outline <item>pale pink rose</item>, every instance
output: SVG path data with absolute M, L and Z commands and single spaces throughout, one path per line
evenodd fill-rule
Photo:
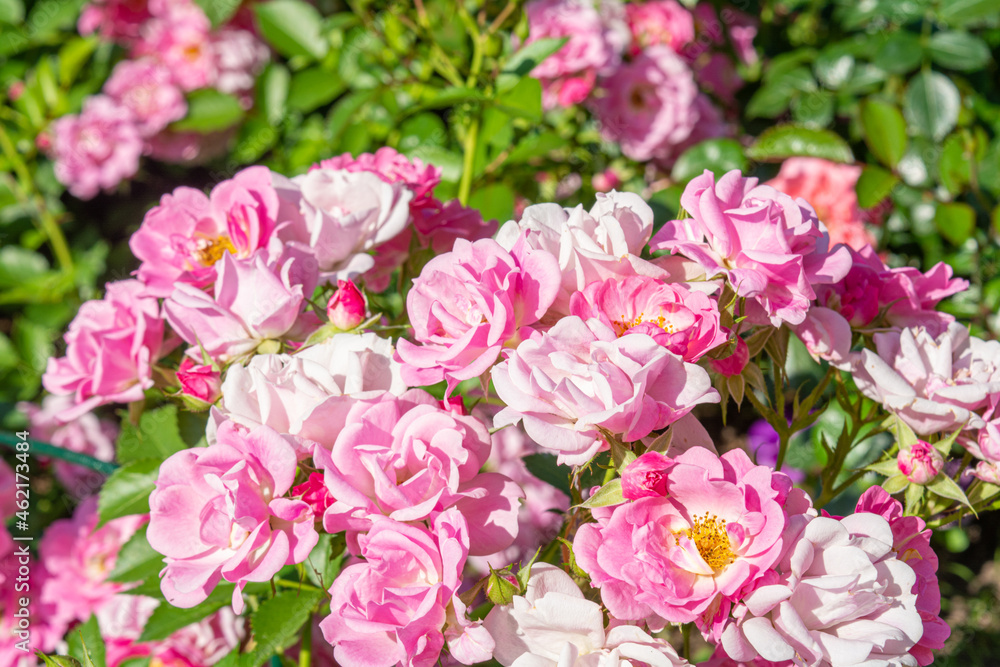
M 905 422 L 919 435 L 937 434 L 961 428 L 979 429 L 986 423 L 976 412 L 987 405 L 990 396 L 1000 392 L 1000 342 L 983 340 L 971 336 L 964 325 L 954 322 L 944 332 L 936 337 L 921 327 L 874 334 L 875 350 L 866 349 L 854 354 L 852 362 L 853 379 L 863 394 L 878 402 Z
M 933 326 L 942 333 L 955 318 L 949 314 L 936 312 L 935 308 L 940 301 L 950 296 L 968 289 L 970 284 L 967 280 L 953 277 L 953 268 L 943 262 L 939 262 L 926 272 L 922 273 L 914 267 L 901 267 L 887 270 L 883 275 L 883 286 L 880 292 L 880 305 L 889 307 L 885 317 L 890 325 L 898 327 L 924 326 L 929 329 Z
M 506 667 L 587 667 L 593 665 L 604 667 L 627 667 L 636 663 L 655 667 L 680 667 L 687 664 L 664 639 L 655 639 L 637 626 L 614 624 L 605 629 L 604 615 L 599 604 L 586 599 L 580 589 L 570 576 L 554 565 L 542 563 L 533 566 L 524 596 L 514 596 L 510 605 L 495 606 L 483 622 L 495 642 L 494 659 Z
M 13 540 L 4 525 L 0 523 L 0 664 L 11 667 L 38 667 L 39 662 L 31 652 L 23 650 L 25 646 L 51 654 L 56 650 L 68 628 L 66 620 L 59 615 L 52 604 L 41 599 L 40 590 L 44 590 L 49 573 L 32 555 L 26 542 Z M 26 607 L 20 604 L 25 597 L 29 601 Z
M 185 91 L 213 86 L 218 76 L 214 46 L 211 36 L 211 24 L 201 8 L 193 2 L 164 2 L 162 11 L 141 26 L 139 37 L 132 46 L 132 57 L 149 56 L 158 59 L 173 75 L 175 84 Z
M 376 175 L 365 171 L 353 172 L 345 170 L 316 169 L 290 180 L 275 174 L 275 185 L 282 200 L 282 215 L 289 223 L 278 230 L 282 242 L 295 244 L 306 249 L 315 256 L 324 279 L 352 279 L 370 269 L 376 264 L 369 251 L 401 233 L 409 220 L 409 204 L 414 195 L 402 182 L 388 183 Z
M 624 468 L 621 473 L 621 480 L 622 494 L 626 500 L 635 500 L 645 497 L 664 497 L 667 493 L 667 481 L 666 474 L 674 464 L 673 460 L 658 452 L 649 451 L 643 454 Z
M 805 320 L 792 328 L 813 358 L 827 360 L 833 367 L 847 370 L 850 366 L 850 353 L 853 335 L 850 324 L 842 315 L 830 309 L 814 305 L 807 313 Z
M 213 32 L 211 36 L 212 46 L 211 50 L 215 59 L 214 66 L 217 74 L 213 87 L 221 92 L 236 96 L 247 110 L 253 106 L 253 93 L 257 77 L 269 60 L 271 50 L 250 31 L 227 26 Z
M 960 438 L 959 442 L 969 450 L 976 458 L 995 463 L 1000 461 L 1000 395 L 995 395 L 990 398 L 991 407 L 982 414 L 985 424 L 979 431 L 974 441 L 970 438 Z
M 114 422 L 98 418 L 94 413 L 88 412 L 66 422 L 65 414 L 73 408 L 74 401 L 72 396 L 49 395 L 42 400 L 41 405 L 23 402 L 16 405 L 29 420 L 31 437 L 72 451 L 87 454 L 103 461 L 112 461 L 115 456 L 115 443 L 118 433 L 118 427 Z M 84 498 L 98 491 L 105 476 L 90 469 L 60 460 L 53 460 L 56 477 L 75 498 Z M 13 502 L 14 495 L 12 490 L 9 497 Z
M 731 353 L 718 359 L 710 358 L 708 360 L 709 365 L 714 372 L 727 377 L 737 376 L 741 374 L 743 370 L 749 362 L 749 349 L 744 339 L 739 336 L 735 336 L 735 345 L 732 349 Z
M 209 426 L 210 438 L 213 427 L 228 419 L 248 427 L 266 425 L 289 439 L 300 454 L 306 456 L 311 450 L 310 440 L 333 440 L 344 426 L 347 412 L 357 399 L 374 397 L 386 392 L 401 396 L 406 390 L 398 362 L 394 361 L 391 341 L 370 333 L 359 334 L 337 334 L 319 344 L 311 346 L 295 354 L 267 354 L 254 356 L 246 366 L 235 364 L 228 368 L 222 387 L 222 399 L 213 409 Z
M 756 17 L 747 14 L 732 7 L 724 7 L 721 13 L 722 17 L 726 22 L 730 40 L 739 59 L 746 65 L 753 65 L 760 59 L 753 45 L 753 41 L 758 32 L 759 22 Z
M 376 174 L 380 179 L 389 184 L 402 183 L 413 192 L 412 207 L 431 205 L 435 202 L 432 195 L 434 189 L 441 181 L 441 170 L 433 165 L 426 164 L 417 158 L 409 158 L 388 147 L 381 147 L 374 153 L 363 153 L 355 157 L 348 153 L 323 160 L 310 169 L 344 170 L 350 172 L 368 172 Z
M 114 568 L 120 549 L 147 520 L 145 516 L 130 516 L 113 520 L 98 529 L 97 499 L 92 497 L 77 507 L 72 519 L 60 519 L 47 528 L 39 546 L 40 562 L 49 573 L 40 592 L 41 601 L 52 605 L 55 616 L 65 623 L 84 622 L 114 596 L 130 586 L 107 581 Z
M 645 48 L 656 45 L 664 45 L 679 53 L 683 47 L 694 39 L 694 20 L 690 12 L 674 0 L 652 0 L 641 3 L 631 3 L 625 6 L 633 41 L 631 51 L 633 55 L 637 55 Z
M 479 473 L 490 453 L 491 444 L 486 426 L 476 418 L 441 409 L 428 393 L 413 389 L 399 398 L 387 393 L 377 398 L 358 400 L 350 410 L 336 439 L 322 439 L 312 452 L 316 466 L 324 472 L 325 485 L 334 499 L 324 516 L 324 529 L 332 534 L 347 530 L 348 547 L 357 552 L 358 534 L 368 530 L 382 514 L 398 521 L 426 520 L 454 506 L 469 520 L 470 551 L 475 555 L 486 555 L 507 548 L 516 536 L 519 502 L 524 493 L 511 479 L 497 473 Z
M 645 50 L 632 62 L 619 68 L 602 83 L 606 89 L 602 97 L 595 98 L 593 102 L 605 139 L 619 143 L 624 155 L 634 160 L 641 161 L 667 157 L 675 146 L 685 141 L 695 128 L 699 115 L 694 108 L 699 94 L 690 67 L 667 46 L 654 46 Z
M 944 466 L 944 460 L 941 454 L 930 443 L 919 440 L 908 448 L 900 450 L 897 456 L 897 465 L 901 474 L 905 476 L 910 483 L 922 485 L 927 484 L 940 473 Z
M 842 243 L 860 251 L 866 245 L 875 245 L 874 236 L 865 227 L 865 220 L 857 201 L 855 187 L 862 170 L 860 166 L 835 163 L 824 159 L 798 157 L 785 160 L 777 176 L 766 184 L 796 199 L 802 198 L 810 204 L 819 219 L 826 225 L 832 244 Z
M 137 60 L 125 60 L 118 63 L 103 88 L 103 92 L 116 102 L 132 112 L 136 126 L 141 136 L 148 137 L 159 132 L 172 122 L 183 118 L 187 112 L 187 103 L 181 90 L 174 85 L 171 72 L 153 58 L 142 58 Z
M 644 275 L 656 278 L 666 277 L 666 271 L 640 257 L 652 234 L 653 210 L 636 193 L 597 193 L 595 205 L 587 212 L 580 206 L 569 210 L 554 204 L 541 204 L 527 207 L 518 221 L 509 221 L 498 230 L 497 242 L 509 251 L 525 233 L 529 248 L 544 250 L 558 258 L 562 279 L 560 290 L 550 312 L 553 323 L 559 316 L 568 314 L 571 294 L 582 290 L 590 283 L 618 276 Z
M 221 380 L 219 371 L 206 364 L 198 364 L 190 357 L 184 357 L 181 362 L 176 374 L 180 387 L 180 393 L 184 395 L 209 404 L 213 403 L 221 397 Z
M 484 220 L 480 212 L 476 209 L 463 206 L 457 199 L 444 204 L 440 203 L 424 206 L 413 212 L 413 225 L 422 247 L 429 247 L 438 255 L 452 250 L 457 239 L 464 239 L 471 242 L 492 237 L 497 230 L 497 222 L 493 220 Z
M 842 279 L 851 268 L 851 257 L 846 247 L 829 248 L 829 240 L 809 206 L 765 185 L 757 185 L 757 178 L 745 178 L 735 169 L 718 180 L 709 171 L 689 181 L 680 201 L 691 217 L 666 223 L 654 239 L 650 248 L 680 254 L 699 263 L 709 277 L 724 274 L 738 295 L 747 299 L 747 314 L 754 323 L 802 324 L 815 296 L 814 285 L 834 283 Z
M 76 405 L 59 416 L 64 421 L 73 420 L 100 405 L 111 403 L 127 403 L 143 399 L 145 390 L 153 386 L 152 367 L 163 351 L 164 327 L 157 299 L 141 296 L 144 286 L 136 279 L 107 283 L 104 299 L 84 302 L 65 335 L 67 356 L 49 359 L 42 381 L 46 390 L 55 395 L 73 394 Z
M 55 121 L 52 127 L 52 152 L 56 178 L 69 189 L 70 193 L 80 199 L 91 199 L 102 190 L 109 191 L 122 181 L 134 175 L 138 170 L 143 148 L 142 138 L 133 112 L 104 94 L 87 97 L 80 115 L 66 115 Z
M 989 461 L 979 461 L 974 469 L 970 468 L 966 473 L 985 482 L 996 485 L 1000 485 L 1000 463 Z
M 561 49 L 538 64 L 532 71 L 532 76 L 541 80 L 545 91 L 543 99 L 547 108 L 552 108 L 559 102 L 580 101 L 590 92 L 596 74 L 608 74 L 618 66 L 629 38 L 628 28 L 624 20 L 624 12 L 617 0 L 604 0 L 597 7 L 592 0 L 533 0 L 525 6 L 529 24 L 529 35 L 526 44 L 545 38 L 569 38 Z M 576 89 L 571 94 L 560 91 L 567 85 Z
M 531 333 L 529 327 L 544 316 L 559 290 L 561 276 L 556 258 L 545 250 L 531 250 L 523 237 L 508 252 L 494 240 L 484 239 L 472 243 L 458 239 L 453 251 L 431 259 L 424 267 L 407 296 L 407 308 L 416 344 L 400 338 L 396 351 L 403 364 L 403 377 L 410 386 L 428 385 L 447 380 L 449 394 L 462 381 L 482 375 L 492 367 L 505 347 L 511 347 Z
M 199 359 L 202 350 L 216 361 L 225 363 L 250 354 L 263 342 L 287 339 L 301 339 L 321 324 L 313 312 L 304 312 L 316 283 L 316 261 L 310 256 L 291 256 L 283 262 L 268 261 L 267 254 L 257 254 L 247 259 L 238 259 L 226 252 L 216 267 L 217 275 L 212 292 L 208 293 L 190 284 L 177 283 L 172 294 L 163 302 L 166 319 L 181 338 L 190 344 L 189 354 Z
M 710 350 L 726 342 L 728 335 L 721 327 L 718 303 L 714 298 L 680 283 L 666 283 L 647 277 L 636 276 L 593 283 L 571 297 L 570 313 L 582 319 L 597 318 L 610 327 L 620 336 L 640 333 L 648 335 L 666 348 L 686 361 L 695 362 Z
M 920 517 L 903 515 L 903 504 L 892 498 L 881 486 L 872 486 L 859 497 L 855 512 L 865 512 L 879 515 L 888 521 L 893 535 L 893 548 L 896 552 L 896 557 L 913 569 L 916 579 L 912 592 L 917 595 L 916 606 L 924 625 L 924 631 L 918 643 L 908 650 L 922 667 L 931 664 L 935 658 L 931 650 L 942 649 L 952 630 L 940 617 L 941 597 L 937 573 L 939 561 L 930 544 L 932 532 Z
M 283 497 L 294 482 L 297 461 L 294 449 L 273 430 L 262 426 L 249 432 L 231 421 L 219 426 L 215 443 L 209 447 L 183 450 L 172 455 L 161 465 L 155 489 L 150 496 L 150 520 L 147 537 L 151 546 L 166 557 L 160 585 L 167 601 L 175 606 L 189 608 L 205 600 L 221 579 L 236 584 L 231 603 L 236 614 L 243 611 L 242 589 L 248 582 L 268 581 L 285 565 L 303 562 L 318 541 L 311 508 L 306 502 Z
M 600 590 L 604 604 L 616 619 L 645 620 L 655 629 L 667 622 L 695 622 L 705 632 L 727 617 L 729 604 L 740 599 L 741 591 L 761 578 L 778 562 L 784 547 L 782 536 L 791 518 L 812 511 L 806 493 L 792 487 L 790 478 L 765 466 L 755 466 L 742 450 L 734 449 L 720 457 L 704 448 L 694 447 L 674 459 L 674 464 L 667 472 L 666 497 L 648 497 L 593 512 L 599 523 L 584 524 L 578 531 L 573 545 L 577 564 L 591 576 L 592 585 Z
M 170 296 L 176 283 L 186 283 L 199 287 L 209 286 L 215 279 L 218 263 L 227 252 L 240 260 L 249 258 L 259 250 L 270 246 L 277 251 L 274 233 L 278 218 L 279 199 L 271 183 L 271 171 L 265 167 L 254 166 L 240 171 L 234 177 L 216 185 L 208 198 L 200 191 L 182 186 L 163 196 L 159 204 L 147 212 L 140 227 L 131 237 L 129 245 L 134 255 L 142 262 L 136 274 L 147 286 L 150 294 L 162 297 Z
M 79 33 L 84 36 L 98 31 L 103 40 L 128 43 L 138 37 L 143 24 L 153 16 L 148 0 L 92 0 L 82 9 L 77 26 Z
M 469 544 L 467 521 L 456 509 L 439 514 L 429 530 L 421 526 L 394 521 L 383 517 L 375 521 L 370 531 L 360 538 L 360 551 L 366 561 L 345 567 L 331 587 L 331 613 L 320 624 L 324 638 L 333 646 L 334 657 L 338 663 L 364 667 L 379 667 L 395 664 L 411 667 L 430 667 L 437 662 L 447 639 L 453 657 L 466 664 L 488 660 L 493 648 L 491 639 L 478 623 L 472 624 L 465 620 L 465 607 L 457 597 Z M 462 651 L 466 631 L 481 642 L 480 651 Z
M 349 331 L 358 327 L 366 318 L 367 310 L 364 297 L 351 280 L 339 280 L 337 284 L 337 290 L 331 297 L 327 306 L 327 314 L 332 325 L 343 331 Z
M 520 421 L 529 435 L 542 446 L 558 452 L 560 463 L 583 464 L 607 445 L 598 428 L 618 434 L 626 441 L 637 440 L 678 420 L 700 403 L 719 402 L 719 394 L 713 389 L 707 372 L 698 366 L 682 361 L 645 334 L 617 337 L 613 329 L 595 319 L 585 321 L 573 316 L 562 319 L 548 332 L 521 343 L 504 361 L 493 368 L 492 377 L 498 396 L 508 405 L 494 419 L 495 426 L 500 427 Z
M 923 635 L 923 621 L 916 607 L 915 576 L 913 569 L 896 555 L 893 532 L 887 520 L 873 513 L 858 513 L 840 520 L 820 516 L 791 527 L 785 538 L 790 546 L 777 567 L 733 609 L 734 620 L 722 633 L 722 645 L 731 659 L 748 661 L 758 656 L 771 661 L 795 660 L 797 664 L 819 667 L 834 667 L 863 664 L 878 665 L 914 665 L 910 652 Z

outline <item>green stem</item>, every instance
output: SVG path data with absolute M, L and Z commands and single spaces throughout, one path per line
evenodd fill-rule
M 686 660 L 691 660 L 691 631 L 692 623 L 687 623 L 682 626 L 682 636 L 683 640 L 682 655 Z
M 63 448 L 52 444 L 31 439 L 23 440 L 16 436 L 6 433 L 0 433 L 0 445 L 16 451 L 18 443 L 28 442 L 30 447 L 28 451 L 37 455 L 58 459 L 74 464 L 86 467 L 109 476 L 118 466 L 114 463 L 103 461 L 88 455 Z
M 273 579 L 272 582 L 276 587 L 285 588 L 308 591 L 314 591 L 323 593 L 327 593 L 323 589 L 298 581 L 291 581 L 280 579 Z
M 299 652 L 299 667 L 310 667 L 311 659 L 312 625 L 312 620 L 310 617 L 306 622 L 303 628 L 301 636 Z
M 464 149 L 463 170 L 459 186 L 458 197 L 463 206 L 467 206 L 471 190 L 476 148 L 478 139 L 479 125 L 479 117 L 475 116 L 470 123 L 466 135 Z

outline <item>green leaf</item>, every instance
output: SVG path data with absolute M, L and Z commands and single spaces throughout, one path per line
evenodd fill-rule
M 332 535 L 324 533 L 320 535 L 317 545 L 310 553 L 304 564 L 306 575 L 310 582 L 319 588 L 328 589 L 339 572 L 345 555 L 345 548 L 346 544 L 343 534 Z
M 497 106 L 511 116 L 526 118 L 536 122 L 541 120 L 542 114 L 542 91 L 541 84 L 538 80 L 525 76 L 518 84 L 508 91 L 500 94 L 496 100 Z
M 991 16 L 997 13 L 996 0 L 947 0 L 941 3 L 938 15 L 943 22 L 950 24 L 961 24 Z
M 875 472 L 886 477 L 891 477 L 900 474 L 897 460 L 895 458 L 888 460 L 879 462 L 866 467 L 865 470 L 867 470 Z
M 855 66 L 855 57 L 844 44 L 834 44 L 821 50 L 813 64 L 813 69 L 818 80 L 827 88 L 836 89 L 846 83 L 852 76 Z
M 157 458 L 162 460 L 189 446 L 181 437 L 178 420 L 178 407 L 173 404 L 142 413 L 138 428 L 125 418 L 122 423 L 121 432 L 116 444 L 116 458 L 119 463 L 124 464 L 143 459 Z
M 188 97 L 188 112 L 184 118 L 170 125 L 171 130 L 179 132 L 193 132 L 205 134 L 229 128 L 239 122 L 244 117 L 244 110 L 237 98 L 210 88 L 194 90 Z
M 96 36 L 71 38 L 60 49 L 58 57 L 58 72 L 60 84 L 65 88 L 74 82 L 78 73 L 94 51 L 99 43 Z
M 262 36 L 280 53 L 287 57 L 304 56 L 318 60 L 324 57 L 329 49 L 329 44 L 321 34 L 322 18 L 318 11 L 311 5 L 301 0 L 273 0 L 265 3 L 254 3 L 253 8 Z
M 131 537 L 122 547 L 115 562 L 115 568 L 108 577 L 109 582 L 126 583 L 149 579 L 156 580 L 163 567 L 163 555 L 157 552 L 150 546 L 146 536 L 147 527 L 145 525 Z
M 424 112 L 406 119 L 399 126 L 400 137 L 398 143 L 398 147 L 401 151 L 414 150 L 426 145 L 444 146 L 447 142 L 448 132 L 444 122 L 439 115 L 429 112 Z
M 938 32 L 930 38 L 928 50 L 934 62 L 944 67 L 960 71 L 973 71 L 984 67 L 990 62 L 991 56 L 990 47 L 980 38 L 965 31 Z
M 211 22 L 213 27 L 217 27 L 229 20 L 240 6 L 240 2 L 236 0 L 195 0 L 196 4 L 203 10 Z
M 551 131 L 527 135 L 517 144 L 505 160 L 504 164 L 518 164 L 539 157 L 545 156 L 552 151 L 566 146 L 566 141 L 556 133 Z
M 527 44 L 516 52 L 512 56 L 504 65 L 502 72 L 506 74 L 512 74 L 520 77 L 528 74 L 539 64 L 548 57 L 560 50 L 570 38 L 542 38 Z
M 820 128 L 829 125 L 833 120 L 836 109 L 836 102 L 832 93 L 823 90 L 801 95 L 794 98 L 791 104 L 792 117 L 795 122 L 803 124 L 807 126 Z
M 962 203 L 946 203 L 938 206 L 934 216 L 935 226 L 942 236 L 954 245 L 959 246 L 965 243 L 972 235 L 975 229 L 975 212 L 969 205 Z
M 44 654 L 36 650 L 35 655 L 44 662 L 46 667 L 82 667 L 80 661 L 74 658 L 67 656 L 60 656 L 56 655 L 50 656 Z
M 899 182 L 899 178 L 890 172 L 878 166 L 868 165 L 864 169 L 856 184 L 856 191 L 858 199 L 858 205 L 862 208 L 872 208 L 891 194 L 892 190 Z
M 622 492 L 622 482 L 621 478 L 615 478 L 605 484 L 579 506 L 586 508 L 594 508 L 618 505 L 625 501 Z
M 974 156 L 966 152 L 966 142 L 959 133 L 954 133 L 945 140 L 942 147 L 938 167 L 940 182 L 950 192 L 957 195 L 961 193 L 966 185 L 970 182 L 971 170 L 970 166 L 974 161 Z
M 685 183 L 708 170 L 719 176 L 731 170 L 745 171 L 748 165 L 741 146 L 738 142 L 732 139 L 712 139 L 702 142 L 684 151 L 674 165 L 671 176 L 674 181 Z
M 909 483 L 905 475 L 897 474 L 888 478 L 883 482 L 882 486 L 885 491 L 890 494 L 895 494 L 907 487 Z
M 965 493 L 957 483 L 945 474 L 939 473 L 926 487 L 928 490 L 937 495 L 960 503 L 967 506 L 971 509 L 973 509 Z
M 954 84 L 944 75 L 931 71 L 922 71 L 911 79 L 904 95 L 904 114 L 910 124 L 921 134 L 939 141 L 945 137 L 956 125 L 961 105 L 960 93 Z
M 105 643 L 102 637 L 96 616 L 92 615 L 87 622 L 74 628 L 67 637 L 68 653 L 70 657 L 76 658 L 83 667 L 106 667 Z
M 40 254 L 16 245 L 6 245 L 0 249 L 0 288 L 13 287 L 21 284 L 26 281 L 41 277 L 47 273 L 50 267 L 47 259 Z
M 512 189 L 504 183 L 495 183 L 474 190 L 469 200 L 469 206 L 480 211 L 484 219 L 488 220 L 493 219 L 498 220 L 501 224 L 513 218 L 514 204 L 514 194 Z
M 256 667 L 280 650 L 287 648 L 298 639 L 300 628 L 307 622 L 311 622 L 314 608 L 322 597 L 322 591 L 304 591 L 286 590 L 279 593 L 272 598 L 262 603 L 250 620 L 255 643 L 253 649 L 241 657 L 240 664 L 244 667 Z
M 279 63 L 270 63 L 262 74 L 258 81 L 258 103 L 263 110 L 270 124 L 275 125 L 281 122 L 285 115 L 285 110 L 289 92 L 290 76 L 288 69 Z
M 910 448 L 919 441 L 918 437 L 910 426 L 897 416 L 892 417 L 894 424 L 894 432 L 897 444 L 900 450 L 906 450 Z
M 794 89 L 775 83 L 767 83 L 756 91 L 747 104 L 745 111 L 748 118 L 776 118 L 787 110 L 795 94 Z
M 562 491 L 568 496 L 571 496 L 569 480 L 569 468 L 558 464 L 556 456 L 548 453 L 536 453 L 527 455 L 522 459 L 530 473 L 540 480 L 549 484 Z
M 869 99 L 862 104 L 860 118 L 866 144 L 875 156 L 886 166 L 895 167 L 906 151 L 907 143 L 906 125 L 902 113 L 893 105 L 877 100 Z
M 322 67 L 314 67 L 296 73 L 292 78 L 287 100 L 288 108 L 306 113 L 332 101 L 344 91 L 347 87 L 337 74 Z
M 0 0 L 0 23 L 5 23 L 13 25 L 21 23 L 24 19 L 25 14 L 24 9 L 24 5 L 22 0 Z
M 763 132 L 745 152 L 750 159 L 765 162 L 777 162 L 793 156 L 816 157 L 838 162 L 848 163 L 854 161 L 849 145 L 839 136 L 831 131 L 789 124 L 771 128 Z
M 216 587 L 204 602 L 189 608 L 183 608 L 175 607 L 166 602 L 162 602 L 153 612 L 146 624 L 138 641 L 143 642 L 157 641 L 165 639 L 178 630 L 199 621 L 227 605 L 231 603 L 235 586 L 231 584 L 224 584 Z
M 904 495 L 905 501 L 905 514 L 911 515 L 914 514 L 922 499 L 924 494 L 924 488 L 921 486 L 916 484 L 912 484 L 907 487 Z
M 98 507 L 100 520 L 99 526 L 119 517 L 138 514 L 147 514 L 149 510 L 148 498 L 150 493 L 154 490 L 161 459 L 140 459 L 129 463 L 115 470 L 107 480 L 101 490 L 98 501 Z
M 904 30 L 900 30 L 892 33 L 876 54 L 873 61 L 876 66 L 886 71 L 897 74 L 905 74 L 919 66 L 923 56 L 923 50 L 919 35 Z

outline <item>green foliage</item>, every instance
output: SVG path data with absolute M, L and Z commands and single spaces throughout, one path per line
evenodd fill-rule
M 130 462 L 117 469 L 107 480 L 101 490 L 98 503 L 99 525 L 102 525 L 113 519 L 130 515 L 149 513 L 149 496 L 155 486 L 155 482 L 162 460 L 155 458 L 142 458 Z

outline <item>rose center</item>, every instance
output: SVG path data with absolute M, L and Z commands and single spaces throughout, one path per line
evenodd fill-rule
M 702 516 L 695 516 L 692 523 L 692 527 L 683 533 L 696 545 L 700 555 L 707 564 L 715 570 L 719 570 L 734 562 L 735 558 L 726 526 L 727 521 L 707 512 Z
M 197 252 L 198 258 L 201 263 L 206 266 L 212 266 L 220 260 L 225 252 L 228 251 L 234 254 L 236 253 L 235 247 L 227 235 L 221 235 L 211 239 L 204 239 L 199 245 Z

